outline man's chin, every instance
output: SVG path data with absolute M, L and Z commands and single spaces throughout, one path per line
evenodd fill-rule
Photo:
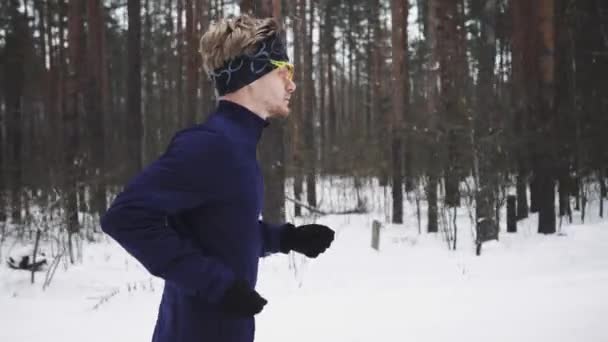
M 288 117 L 290 113 L 290 109 L 287 107 L 283 107 L 285 108 L 277 108 L 270 113 L 270 117 L 275 118 L 284 118 Z

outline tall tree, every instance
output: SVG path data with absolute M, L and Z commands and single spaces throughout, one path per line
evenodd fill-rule
M 327 131 L 324 145 L 326 151 L 325 156 L 327 163 L 326 167 L 333 171 L 336 167 L 335 163 L 337 147 L 337 143 L 336 138 L 338 134 L 337 127 L 337 114 L 335 90 L 334 75 L 334 69 L 336 42 L 335 35 L 335 17 L 336 1 L 332 0 L 328 0 L 326 3 L 324 25 L 325 29 L 323 33 L 325 44 L 322 49 L 326 54 L 326 62 L 324 68 L 326 72 L 326 80 L 327 95 L 326 122 Z
M 11 216 L 14 223 L 18 225 L 21 223 L 22 197 L 22 172 L 23 168 L 22 157 L 23 113 L 23 98 L 25 79 L 25 61 L 28 38 L 28 30 L 26 17 L 19 10 L 19 3 L 15 0 L 11 0 L 9 9 L 10 17 L 10 29 L 6 37 L 3 69 L 4 79 L 4 98 L 6 103 L 7 133 L 11 148 L 10 151 L 11 159 L 8 170 L 11 190 Z
M 513 144 L 513 151 L 517 164 L 517 178 L 516 182 L 517 204 L 517 219 L 527 218 L 529 209 L 527 191 L 527 180 L 530 168 L 528 151 L 530 142 L 529 129 L 529 99 L 534 98 L 534 89 L 527 80 L 534 77 L 537 69 L 533 66 L 528 68 L 534 49 L 536 35 L 530 34 L 531 30 L 530 24 L 532 20 L 529 17 L 532 11 L 532 2 L 521 0 L 510 0 L 510 9 L 512 20 L 512 35 L 511 39 L 512 51 L 511 83 L 512 87 L 511 96 L 513 103 L 514 118 L 512 125 L 512 138 L 518 137 Z
M 142 141 L 143 129 L 141 105 L 141 87 L 142 83 L 141 72 L 141 1 L 137 0 L 128 0 L 127 4 L 128 18 L 128 62 L 127 85 L 127 122 L 126 127 L 128 164 L 127 177 L 132 177 L 142 168 Z
M 211 80 L 207 77 L 200 77 L 200 91 L 202 95 L 201 108 L 200 112 L 204 115 L 212 110 L 215 105 L 215 102 L 213 98 L 214 90 Z M 209 26 L 211 9 L 209 0 L 197 0 L 195 8 L 198 18 L 198 28 L 196 32 L 195 38 L 200 38 L 202 34 Z M 200 54 L 196 53 L 197 62 L 196 63 L 197 70 L 201 69 L 202 62 Z M 198 39 L 196 43 L 198 47 Z
M 429 61 L 427 61 L 426 90 L 427 110 L 428 116 L 427 120 L 429 148 L 428 159 L 428 180 L 426 186 L 426 193 L 428 205 L 428 209 L 427 232 L 438 232 L 438 220 L 437 189 L 439 181 L 439 172 L 438 155 L 439 137 L 437 129 L 438 121 L 438 115 L 439 73 L 439 60 L 438 33 L 440 24 L 438 15 L 440 7 L 439 0 L 429 0 L 427 10 L 427 21 L 426 26 Z
M 460 12 L 457 7 L 460 1 L 450 0 L 442 0 L 437 12 L 439 23 L 437 32 L 440 68 L 440 106 L 439 111 L 442 118 L 442 131 L 446 133 L 445 145 L 447 155 L 445 168 L 445 203 L 452 208 L 460 206 L 459 182 L 464 175 L 464 155 L 463 150 L 465 146 L 464 142 L 468 139 L 464 109 L 465 108 L 464 83 L 467 75 L 463 74 L 465 61 L 465 49 L 459 43 L 460 32 L 463 28 L 459 26 Z
M 403 174 L 403 146 L 404 118 L 406 111 L 405 104 L 408 103 L 409 93 L 407 65 L 407 29 L 408 5 L 407 0 L 391 0 L 392 31 L 392 77 L 391 81 L 393 90 L 392 95 L 392 123 L 391 127 L 392 149 L 392 180 L 393 212 L 392 223 L 403 223 L 403 192 L 402 188 Z
M 291 154 L 293 165 L 293 185 L 294 195 L 298 202 L 302 200 L 302 189 L 304 161 L 303 151 L 304 147 L 303 139 L 303 124 L 305 121 L 306 111 L 306 88 L 300 86 L 298 91 L 293 95 L 292 106 L 292 119 L 290 123 L 292 127 L 291 142 Z M 299 83 L 303 79 L 305 72 L 302 61 L 304 42 L 306 38 L 306 19 L 305 21 L 306 4 L 306 0 L 296 0 L 293 6 L 293 14 L 294 19 L 293 26 L 294 50 L 293 63 L 298 66 L 296 73 L 296 79 Z M 297 202 L 294 207 L 294 216 L 301 216 L 301 207 Z
M 184 115 L 184 91 L 183 87 L 184 51 L 184 38 L 185 38 L 183 21 L 184 7 L 184 0 L 177 0 L 177 20 L 176 39 L 177 37 L 176 45 L 177 53 L 176 57 L 177 61 L 175 74 L 177 86 L 176 84 L 176 109 L 177 113 L 176 117 L 177 123 L 176 127 L 180 127 L 184 125 L 183 119 Z
M 186 29 L 185 33 L 186 49 L 186 113 L 185 117 L 187 126 L 192 125 L 196 122 L 196 111 L 198 79 L 197 51 L 198 43 L 196 35 L 196 25 L 193 4 L 193 0 L 185 0 Z
M 104 116 L 107 110 L 107 93 L 104 89 L 107 85 L 107 70 L 105 50 L 105 22 L 102 4 L 101 0 L 91 0 L 87 6 L 87 12 L 89 32 L 89 44 L 87 60 L 89 66 L 88 71 L 87 96 L 90 139 L 91 143 L 89 147 L 92 178 L 92 210 L 101 215 L 106 209 L 106 186 L 105 147 Z
M 555 183 L 556 177 L 555 148 L 557 141 L 555 136 L 556 118 L 554 104 L 554 70 L 555 66 L 554 59 L 555 36 L 554 7 L 554 0 L 541 0 L 537 2 L 538 8 L 538 34 L 540 34 L 540 47 L 537 61 L 539 66 L 540 74 L 540 102 L 539 111 L 536 117 L 535 126 L 537 130 L 536 144 L 535 173 L 539 203 L 539 213 L 538 232 L 548 234 L 556 232 L 555 204 Z
M 5 139 L 4 131 L 6 130 L 5 110 L 0 110 L 0 225 L 2 226 L 2 230 L 0 233 L 4 237 L 5 222 L 7 218 L 6 209 L 7 209 L 6 184 L 5 179 L 6 161 L 5 154 L 7 143 Z M 4 102 L 3 95 L 4 94 L 0 94 L 0 103 Z
M 144 22 L 142 48 L 143 56 L 146 56 L 142 59 L 143 95 L 143 138 L 142 151 L 144 163 L 147 163 L 158 155 L 157 154 L 155 141 L 158 137 L 155 131 L 159 125 L 157 116 L 158 113 L 155 101 L 157 97 L 153 93 L 154 76 L 158 67 L 155 62 L 153 47 L 153 39 L 152 10 L 150 0 L 144 0 Z
M 477 6 L 480 11 L 480 48 L 479 52 L 478 109 L 475 114 L 474 133 L 476 156 L 476 182 L 477 186 L 476 201 L 477 243 L 493 238 L 497 238 L 498 231 L 493 229 L 499 223 L 494 221 L 495 215 L 495 200 L 494 196 L 497 185 L 496 175 L 498 171 L 495 166 L 493 157 L 498 153 L 496 134 L 493 130 L 493 124 L 496 120 L 498 110 L 496 100 L 496 83 L 494 70 L 496 59 L 496 38 L 497 0 L 478 0 Z
M 315 119 L 316 115 L 315 106 L 315 87 L 313 79 L 313 48 L 314 18 L 315 10 L 314 1 L 310 0 L 307 33 L 304 46 L 302 66 L 304 73 L 303 81 L 304 83 L 301 89 L 305 89 L 305 100 L 306 106 L 303 110 L 305 114 L 304 138 L 306 149 L 306 183 L 307 187 L 306 191 L 308 204 L 313 207 L 317 207 L 316 182 L 316 152 L 317 150 L 315 138 Z
M 82 78 L 84 58 L 84 49 L 82 44 L 84 37 L 83 14 L 83 2 L 78 0 L 70 0 L 68 4 L 68 56 L 69 56 L 66 100 L 65 110 L 63 114 L 64 136 L 64 148 L 65 154 L 64 165 L 66 175 L 65 179 L 64 194 L 66 221 L 68 226 L 70 259 L 73 264 L 75 260 L 72 238 L 80 229 L 78 215 L 77 199 L 79 170 L 77 160 L 80 143 L 79 138 L 79 106 L 83 94 L 82 87 Z

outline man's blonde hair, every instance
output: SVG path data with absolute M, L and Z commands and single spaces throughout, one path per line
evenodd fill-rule
M 200 51 L 202 58 L 202 62 L 205 72 L 209 74 L 216 69 L 224 65 L 225 62 L 244 53 L 252 53 L 256 45 L 279 31 L 279 23 L 273 18 L 257 18 L 246 15 L 243 15 L 234 17 L 221 19 L 211 24 L 200 40 Z

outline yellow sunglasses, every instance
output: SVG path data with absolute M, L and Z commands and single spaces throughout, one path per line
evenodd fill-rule
M 274 60 L 271 59 L 270 62 L 272 65 L 277 67 L 278 68 L 282 68 L 284 67 L 287 71 L 287 76 L 288 80 L 292 81 L 294 76 L 294 68 L 295 70 L 294 64 L 290 63 L 291 62 Z

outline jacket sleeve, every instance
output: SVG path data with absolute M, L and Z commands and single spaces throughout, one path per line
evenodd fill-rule
M 174 284 L 192 294 L 200 296 L 212 303 L 216 303 L 234 280 L 234 273 L 218 260 L 211 257 L 204 256 L 192 241 L 181 236 L 166 224 L 167 217 L 200 206 L 218 199 L 222 192 L 216 177 L 220 174 L 226 155 L 225 146 L 217 136 L 205 131 L 185 132 L 174 139 L 165 154 L 145 169 L 119 194 L 101 220 L 102 230 L 114 239 L 152 274 Z
M 280 240 L 281 234 L 285 228 L 286 224 L 270 224 L 261 220 L 259 221 L 263 238 L 263 247 L 261 252 L 261 256 L 267 256 L 276 253 L 280 252 Z

